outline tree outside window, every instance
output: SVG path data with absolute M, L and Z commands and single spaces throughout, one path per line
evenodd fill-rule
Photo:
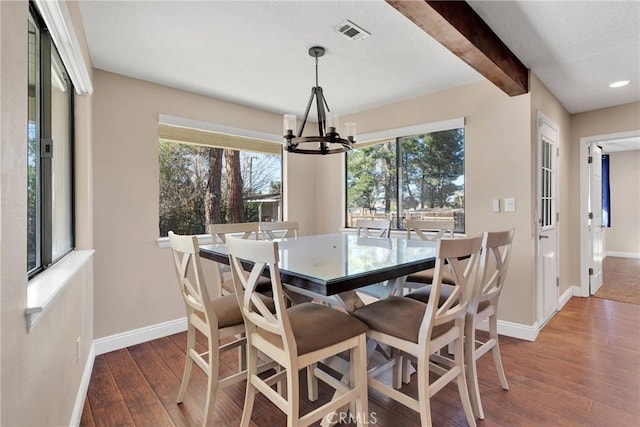
M 389 141 L 353 150 L 347 154 L 347 226 L 353 227 L 358 218 L 374 219 L 379 218 L 391 219 L 395 228 L 403 228 L 402 220 L 454 218 L 457 232 L 464 232 L 464 128 L 455 129 L 397 138 L 395 141 Z
M 205 234 L 207 225 L 213 223 L 233 223 L 278 220 L 280 216 L 281 196 L 281 157 L 277 155 L 160 140 L 159 151 L 160 175 L 160 205 L 159 220 L 160 236 L 165 238 L 170 230 L 180 234 Z

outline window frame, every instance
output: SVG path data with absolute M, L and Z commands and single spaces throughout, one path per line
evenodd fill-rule
M 233 128 L 163 115 L 161 114 L 158 131 L 158 143 L 169 143 L 221 149 L 229 149 L 246 153 L 251 157 L 257 154 L 278 156 L 280 163 L 279 173 L 280 185 L 280 206 L 277 220 L 281 221 L 285 216 L 284 210 L 285 192 L 284 184 L 285 164 L 285 159 L 283 147 L 279 140 L 275 143 L 275 136 L 249 131 L 243 129 Z M 167 237 L 162 235 L 159 227 L 158 242 L 162 248 Z M 206 243 L 206 229 L 204 234 L 197 235 L 204 238 Z M 160 208 L 157 216 L 160 224 Z M 158 203 L 159 209 L 161 201 L 159 196 Z
M 75 221 L 75 130 L 73 84 L 69 73 L 42 17 L 34 4 L 30 2 L 28 19 L 34 26 L 37 32 L 36 38 L 40 41 L 36 45 L 36 111 L 36 171 L 38 178 L 36 184 L 36 266 L 30 270 L 27 263 L 27 274 L 29 280 L 46 270 L 59 261 L 75 249 L 75 240 L 76 236 Z M 70 247 L 54 257 L 53 252 L 53 224 L 54 192 L 53 143 L 52 136 L 53 132 L 52 91 L 51 74 L 52 56 L 54 52 L 58 56 L 69 85 L 68 95 L 69 121 L 68 125 L 69 163 L 70 194 L 68 202 L 70 206 L 69 216 L 70 226 Z M 27 142 L 28 140 L 28 127 L 27 123 Z M 27 246 L 27 256 L 30 251 Z
M 393 140 L 395 144 L 396 184 L 396 200 L 397 212 L 395 224 L 392 221 L 392 231 L 404 231 L 403 216 L 399 214 L 402 212 L 403 206 L 401 192 L 403 183 L 402 178 L 403 170 L 402 166 L 401 145 L 400 141 L 404 138 L 409 138 L 413 136 L 458 129 L 462 129 L 464 134 L 463 149 L 463 175 L 465 178 L 465 182 L 464 186 L 466 195 L 466 152 L 467 138 L 465 123 L 465 118 L 462 117 L 443 121 L 422 124 L 400 128 L 386 130 L 360 135 L 359 142 L 352 147 L 356 149 L 379 144 Z M 344 184 L 343 191 L 344 191 L 343 202 L 344 209 L 343 226 L 346 229 L 355 229 L 349 225 L 348 206 L 348 152 L 343 157 Z M 457 230 L 456 233 L 466 233 L 466 206 L 465 209 L 465 214 L 462 224 L 462 230 Z

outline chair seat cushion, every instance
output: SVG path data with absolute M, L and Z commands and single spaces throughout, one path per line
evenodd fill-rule
M 341 342 L 364 333 L 368 330 L 366 325 L 348 314 L 329 307 L 313 303 L 302 303 L 287 309 L 292 331 L 296 341 L 298 356 L 303 355 Z M 275 345 L 282 348 L 282 343 L 279 336 L 260 329 L 260 335 Z
M 407 297 L 421 302 L 427 304 L 431 291 L 432 285 L 427 285 L 412 292 L 407 295 Z M 454 290 L 454 286 L 445 284 L 441 285 L 441 291 L 439 301 L 439 306 L 442 306 L 449 297 Z M 484 301 L 479 303 L 478 310 L 476 311 L 480 312 L 490 305 L 490 301 Z
M 427 285 L 409 293 L 407 297 L 421 302 L 427 304 L 431 293 L 432 285 Z M 450 297 L 455 288 L 455 286 L 442 283 L 441 288 L 438 306 L 442 306 L 446 300 Z
M 271 280 L 267 277 L 262 276 L 258 278 L 258 282 L 256 286 L 256 292 L 261 293 L 271 292 L 272 290 L 271 284 Z M 232 279 L 222 282 L 222 288 L 228 293 L 234 293 L 235 291 L 234 284 Z
M 365 306 L 355 311 L 352 315 L 366 324 L 370 329 L 407 341 L 418 343 L 419 332 L 426 309 L 426 305 L 416 300 L 404 297 L 397 297 L 393 296 Z M 453 323 L 448 323 L 434 327 L 431 336 L 433 338 L 442 335 L 452 327 Z
M 212 306 L 216 314 L 218 322 L 218 329 L 243 324 L 244 320 L 235 294 L 229 294 L 215 299 L 212 302 Z M 275 306 L 272 299 L 260 294 L 258 295 L 266 306 L 273 312 L 275 312 Z M 198 314 L 202 317 L 202 313 Z
M 408 275 L 406 282 L 420 283 L 427 284 L 432 284 L 435 272 L 435 267 L 430 269 L 424 270 Z M 443 272 L 442 283 L 450 284 L 455 286 L 455 278 L 453 274 L 446 268 Z

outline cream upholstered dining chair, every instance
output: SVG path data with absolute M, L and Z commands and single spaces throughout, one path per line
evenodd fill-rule
M 181 236 L 169 231 L 169 239 L 177 278 L 185 305 L 187 317 L 187 344 L 185 364 L 182 381 L 177 399 L 178 404 L 182 402 L 188 386 L 194 361 L 208 377 L 203 419 L 203 425 L 207 425 L 213 412 L 217 390 L 229 386 L 246 378 L 246 371 L 241 371 L 219 380 L 219 357 L 221 353 L 246 345 L 246 340 L 242 335 L 245 329 L 242 315 L 234 294 L 215 298 L 211 297 L 204 279 L 200 262 L 198 241 L 196 236 Z M 208 351 L 200 354 L 196 349 L 196 329 L 207 337 Z M 262 303 L 273 310 L 273 301 L 261 295 Z M 219 340 L 235 338 L 221 346 Z
M 391 228 L 391 220 L 376 220 L 358 219 L 356 223 L 357 235 L 359 237 L 389 237 Z
M 256 392 L 260 392 L 287 415 L 287 426 L 305 426 L 315 422 L 349 403 L 354 402 L 359 426 L 366 424 L 368 414 L 366 364 L 366 325 L 345 313 L 320 304 L 304 303 L 286 308 L 278 265 L 279 261 L 278 243 L 270 241 L 250 241 L 229 237 L 227 242 L 236 294 L 246 323 L 248 379 L 241 426 L 249 426 Z M 301 416 L 299 401 L 299 370 L 345 351 L 350 352 L 350 387 L 319 369 L 315 369 L 315 376 L 339 391 L 331 401 Z M 255 290 L 258 278 L 267 267 L 269 271 L 275 305 L 275 314 L 265 307 Z M 284 369 L 265 379 L 258 377 L 256 369 L 256 363 L 258 351 L 275 361 Z M 271 386 L 286 378 L 286 398 L 277 393 Z M 245 275 L 242 261 L 253 263 L 250 274 Z
M 353 312 L 353 316 L 361 320 L 369 326 L 367 336 L 381 343 L 392 347 L 395 361 L 393 368 L 399 371 L 403 364 L 401 359 L 410 358 L 416 361 L 416 370 L 418 394 L 418 400 L 398 390 L 377 379 L 385 370 L 371 369 L 369 376 L 369 386 L 415 411 L 419 412 L 422 426 L 432 426 L 430 398 L 451 381 L 456 381 L 462 405 L 469 425 L 475 426 L 475 419 L 469 397 L 465 374 L 463 348 L 464 325 L 467 302 L 463 296 L 476 277 L 478 260 L 480 255 L 482 236 L 471 238 L 443 239 L 438 242 L 436 265 L 431 295 L 439 296 L 446 261 L 451 266 L 456 282 L 455 288 L 443 304 L 438 306 L 438 298 L 431 298 L 426 304 L 410 298 L 393 296 L 365 306 Z M 453 342 L 454 352 L 454 362 L 452 366 L 439 367 L 435 371 L 440 377 L 431 384 L 429 380 L 430 368 L 429 356 L 435 352 Z M 463 257 L 469 257 L 465 266 L 458 260 Z M 399 372 L 392 377 L 399 379 Z
M 409 220 L 405 221 L 405 227 L 407 231 L 407 239 L 412 239 L 414 236 L 421 240 L 428 241 L 437 241 L 443 237 L 454 238 L 455 219 L 451 218 L 450 219 L 428 220 Z M 405 288 L 410 289 L 419 287 L 432 282 L 435 270 L 432 268 L 411 274 L 406 278 Z M 448 269 L 443 272 L 443 283 L 454 284 L 454 279 Z
M 236 235 L 244 239 L 253 239 L 258 240 L 260 236 L 259 222 L 249 222 L 247 223 L 208 224 L 207 228 L 209 233 L 213 238 L 213 243 L 226 243 L 226 234 Z M 215 262 L 215 270 L 216 286 L 222 294 L 234 293 L 234 289 L 229 267 L 225 265 Z M 260 285 L 261 290 L 267 289 L 270 285 L 268 279 L 262 277 Z
M 298 237 L 299 222 L 295 221 L 281 221 L 279 222 L 260 222 L 259 228 L 263 235 L 263 240 L 270 240 L 278 238 L 293 238 Z
M 497 330 L 497 312 L 499 299 L 503 286 L 509 263 L 514 232 L 513 228 L 505 231 L 487 232 L 483 235 L 482 254 L 480 265 L 480 279 L 471 291 L 465 322 L 465 363 L 467 370 L 467 377 L 471 399 L 475 415 L 480 419 L 484 419 L 484 413 L 480 396 L 477 374 L 477 360 L 491 349 L 499 380 L 503 389 L 508 390 L 508 385 L 501 359 L 499 347 L 499 336 Z M 407 295 L 409 297 L 427 303 L 432 288 L 428 286 Z M 484 320 L 488 320 L 489 330 L 489 337 L 485 342 L 476 338 L 476 331 Z M 440 293 L 442 302 L 442 295 L 451 294 L 452 286 L 444 285 L 445 291 Z

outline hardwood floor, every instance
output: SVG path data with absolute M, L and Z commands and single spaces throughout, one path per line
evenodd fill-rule
M 486 355 L 478 361 L 479 378 L 486 419 L 477 423 L 481 426 L 640 426 L 640 306 L 597 298 L 574 298 L 546 325 L 534 343 L 501 336 L 501 352 L 510 387 L 510 391 L 504 391 L 500 386 L 491 357 Z M 81 422 L 81 426 L 188 426 L 201 424 L 201 416 L 205 393 L 205 375 L 195 367 L 189 389 L 183 404 L 175 403 L 182 372 L 186 334 L 181 333 L 96 357 Z M 419 417 L 416 413 L 370 389 L 371 426 L 420 426 Z M 431 399 L 434 426 L 465 426 L 466 422 L 455 385 L 450 384 Z M 240 421 L 244 397 L 244 381 L 219 393 L 213 422 L 215 426 L 237 426 Z M 257 396 L 252 421 L 253 426 L 285 426 L 285 417 L 262 396 Z M 222 370 L 227 373 L 238 363 L 234 354 L 230 354 L 222 361 Z M 320 387 L 320 401 L 329 399 L 328 388 Z M 303 412 L 314 406 L 302 396 Z M 415 380 L 405 388 L 415 395 Z

